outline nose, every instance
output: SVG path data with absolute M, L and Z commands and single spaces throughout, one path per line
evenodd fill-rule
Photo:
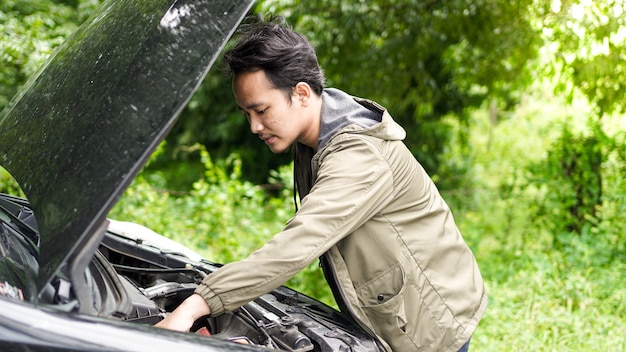
M 259 134 L 264 128 L 264 127 L 259 118 L 256 118 L 252 116 L 254 115 L 250 115 L 249 119 L 250 129 L 253 134 Z

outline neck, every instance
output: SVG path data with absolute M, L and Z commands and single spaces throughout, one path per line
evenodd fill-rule
M 299 142 L 312 148 L 317 151 L 320 130 L 322 107 L 322 97 L 314 94 L 310 98 L 306 108 L 305 126 L 303 135 L 299 140 Z

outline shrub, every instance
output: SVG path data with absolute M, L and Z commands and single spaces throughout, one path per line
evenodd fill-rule
M 201 253 L 209 260 L 222 263 L 243 259 L 253 251 L 259 248 L 268 240 L 282 229 L 286 221 L 293 215 L 291 167 L 285 167 L 273 172 L 270 181 L 278 191 L 271 195 L 260 186 L 241 180 L 241 160 L 234 155 L 216 165 L 204 147 L 197 145 L 205 171 L 204 177 L 195 182 L 190 192 L 174 194 L 162 188 L 166 183 L 159 173 L 141 173 L 108 216 L 112 218 L 140 223 Z M 287 285 L 332 305 L 335 304 L 329 289 L 325 283 L 322 271 L 315 262 L 289 281 Z

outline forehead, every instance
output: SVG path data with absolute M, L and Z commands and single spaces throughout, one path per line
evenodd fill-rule
M 283 94 L 280 90 L 274 87 L 269 80 L 263 70 L 255 70 L 257 71 L 243 72 L 235 75 L 233 79 L 233 90 L 235 98 L 240 108 L 247 109 L 275 100 L 277 94 Z
M 256 71 L 243 72 L 236 74 L 233 79 L 233 88 L 235 92 L 239 91 L 260 90 L 268 90 L 273 88 L 264 70 L 254 70 Z

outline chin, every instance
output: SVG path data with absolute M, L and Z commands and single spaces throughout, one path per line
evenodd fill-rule
M 287 152 L 290 148 L 290 146 L 271 146 L 269 147 L 272 152 L 276 154 L 279 154 Z

